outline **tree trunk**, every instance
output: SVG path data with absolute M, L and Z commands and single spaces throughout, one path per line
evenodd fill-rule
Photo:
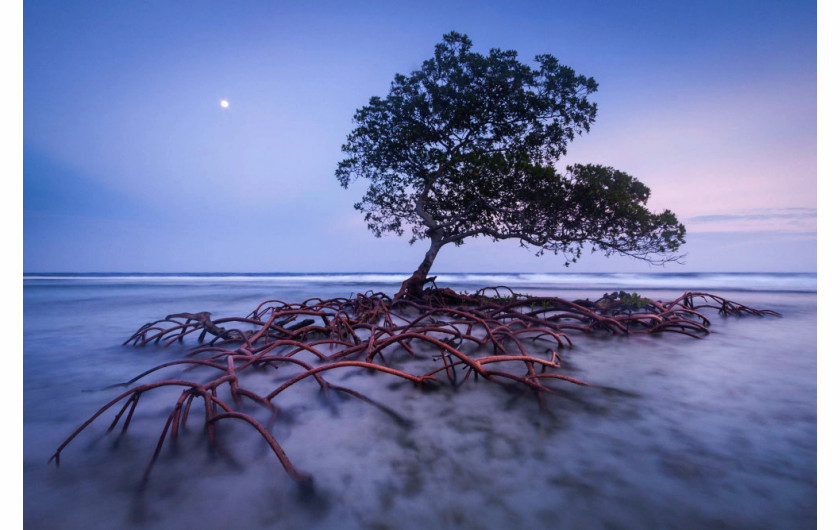
M 404 281 L 398 293 L 395 295 L 394 300 L 404 298 L 422 298 L 423 288 L 427 281 L 427 276 L 438 253 L 443 244 L 439 238 L 432 237 L 431 245 L 429 249 L 426 253 L 423 260 L 415 272 L 408 279 Z

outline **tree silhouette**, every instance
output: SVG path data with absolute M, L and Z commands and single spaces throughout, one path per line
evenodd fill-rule
M 359 177 L 371 181 L 365 196 L 354 207 L 364 213 L 368 228 L 378 237 L 388 232 L 411 233 L 410 244 L 427 238 L 431 244 L 416 272 L 403 284 L 398 296 L 419 297 L 440 247 L 450 243 L 461 244 L 469 237 L 488 236 L 495 240 L 518 239 L 523 246 L 565 255 L 566 265 L 577 260 L 586 244 L 607 254 L 624 254 L 655 263 L 669 262 L 684 241 L 685 229 L 670 210 L 655 215 L 644 207 L 651 191 L 642 183 L 621 171 L 597 165 L 574 165 L 559 174 L 554 166 L 575 136 L 588 131 L 598 109 L 586 98 L 597 89 L 597 83 L 562 65 L 552 55 L 539 55 L 533 68 L 518 61 L 516 52 L 491 49 L 487 56 L 472 51 L 469 37 L 454 32 L 444 36 L 431 59 L 409 75 L 396 75 L 386 98 L 374 97 L 354 115 L 355 128 L 341 149 L 348 156 L 340 162 L 335 174 L 344 188 Z

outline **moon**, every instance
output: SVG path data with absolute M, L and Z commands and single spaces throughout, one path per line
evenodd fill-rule
M 228 108 L 230 104 L 228 100 L 226 99 L 221 99 L 219 103 L 220 105 L 223 109 L 227 109 Z

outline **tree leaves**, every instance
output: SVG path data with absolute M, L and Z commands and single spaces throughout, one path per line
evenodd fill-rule
M 467 36 L 450 32 L 436 45 L 433 57 L 409 75 L 396 74 L 387 97 L 374 97 L 354 115 L 355 126 L 341 150 L 348 156 L 340 162 L 335 174 L 343 188 L 360 177 L 371 182 L 361 202 L 356 204 L 374 234 L 411 232 L 411 242 L 429 238 L 434 244 L 461 243 L 468 237 L 483 235 L 498 239 L 514 238 L 540 252 L 562 253 L 569 262 L 578 258 L 585 243 L 608 254 L 620 253 L 658 263 L 676 258 L 656 255 L 676 252 L 684 240 L 685 229 L 669 210 L 656 215 L 644 208 L 650 192 L 641 182 L 621 171 L 597 165 L 574 165 L 561 175 L 552 166 L 566 151 L 568 142 L 589 129 L 596 116 L 597 106 L 586 98 L 598 89 L 595 80 L 579 75 L 549 54 L 536 56 L 536 68 L 519 62 L 515 51 L 491 49 L 487 56 L 472 51 L 472 43 Z

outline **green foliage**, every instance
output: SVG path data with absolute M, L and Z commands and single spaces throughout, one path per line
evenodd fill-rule
M 650 299 L 643 297 L 636 292 L 628 293 L 622 290 L 622 291 L 610 293 L 605 293 L 599 301 L 600 305 L 611 306 L 622 306 L 631 309 L 644 309 L 651 303 Z
M 474 52 L 467 36 L 450 32 L 435 48 L 434 56 L 409 75 L 396 75 L 387 97 L 374 97 L 354 115 L 355 126 L 342 149 L 347 156 L 339 164 L 335 175 L 344 188 L 359 177 L 370 182 L 362 201 L 354 206 L 364 214 L 368 227 L 375 234 L 411 232 L 410 242 L 429 238 L 434 251 L 421 266 L 427 272 L 440 246 L 450 243 L 461 244 L 469 237 L 488 236 L 496 240 L 513 239 L 541 254 L 546 251 L 564 254 L 568 263 L 578 259 L 585 244 L 608 254 L 617 253 L 657 262 L 672 260 L 674 256 L 654 257 L 675 252 L 684 241 L 685 230 L 670 210 L 656 215 L 645 208 L 650 190 L 635 178 L 613 168 L 596 165 L 574 165 L 559 174 L 553 164 L 566 153 L 567 143 L 588 130 L 596 115 L 596 105 L 586 98 L 598 89 L 595 80 L 579 75 L 550 55 L 537 55 L 534 68 L 519 61 L 516 52 L 493 49 L 486 55 Z

